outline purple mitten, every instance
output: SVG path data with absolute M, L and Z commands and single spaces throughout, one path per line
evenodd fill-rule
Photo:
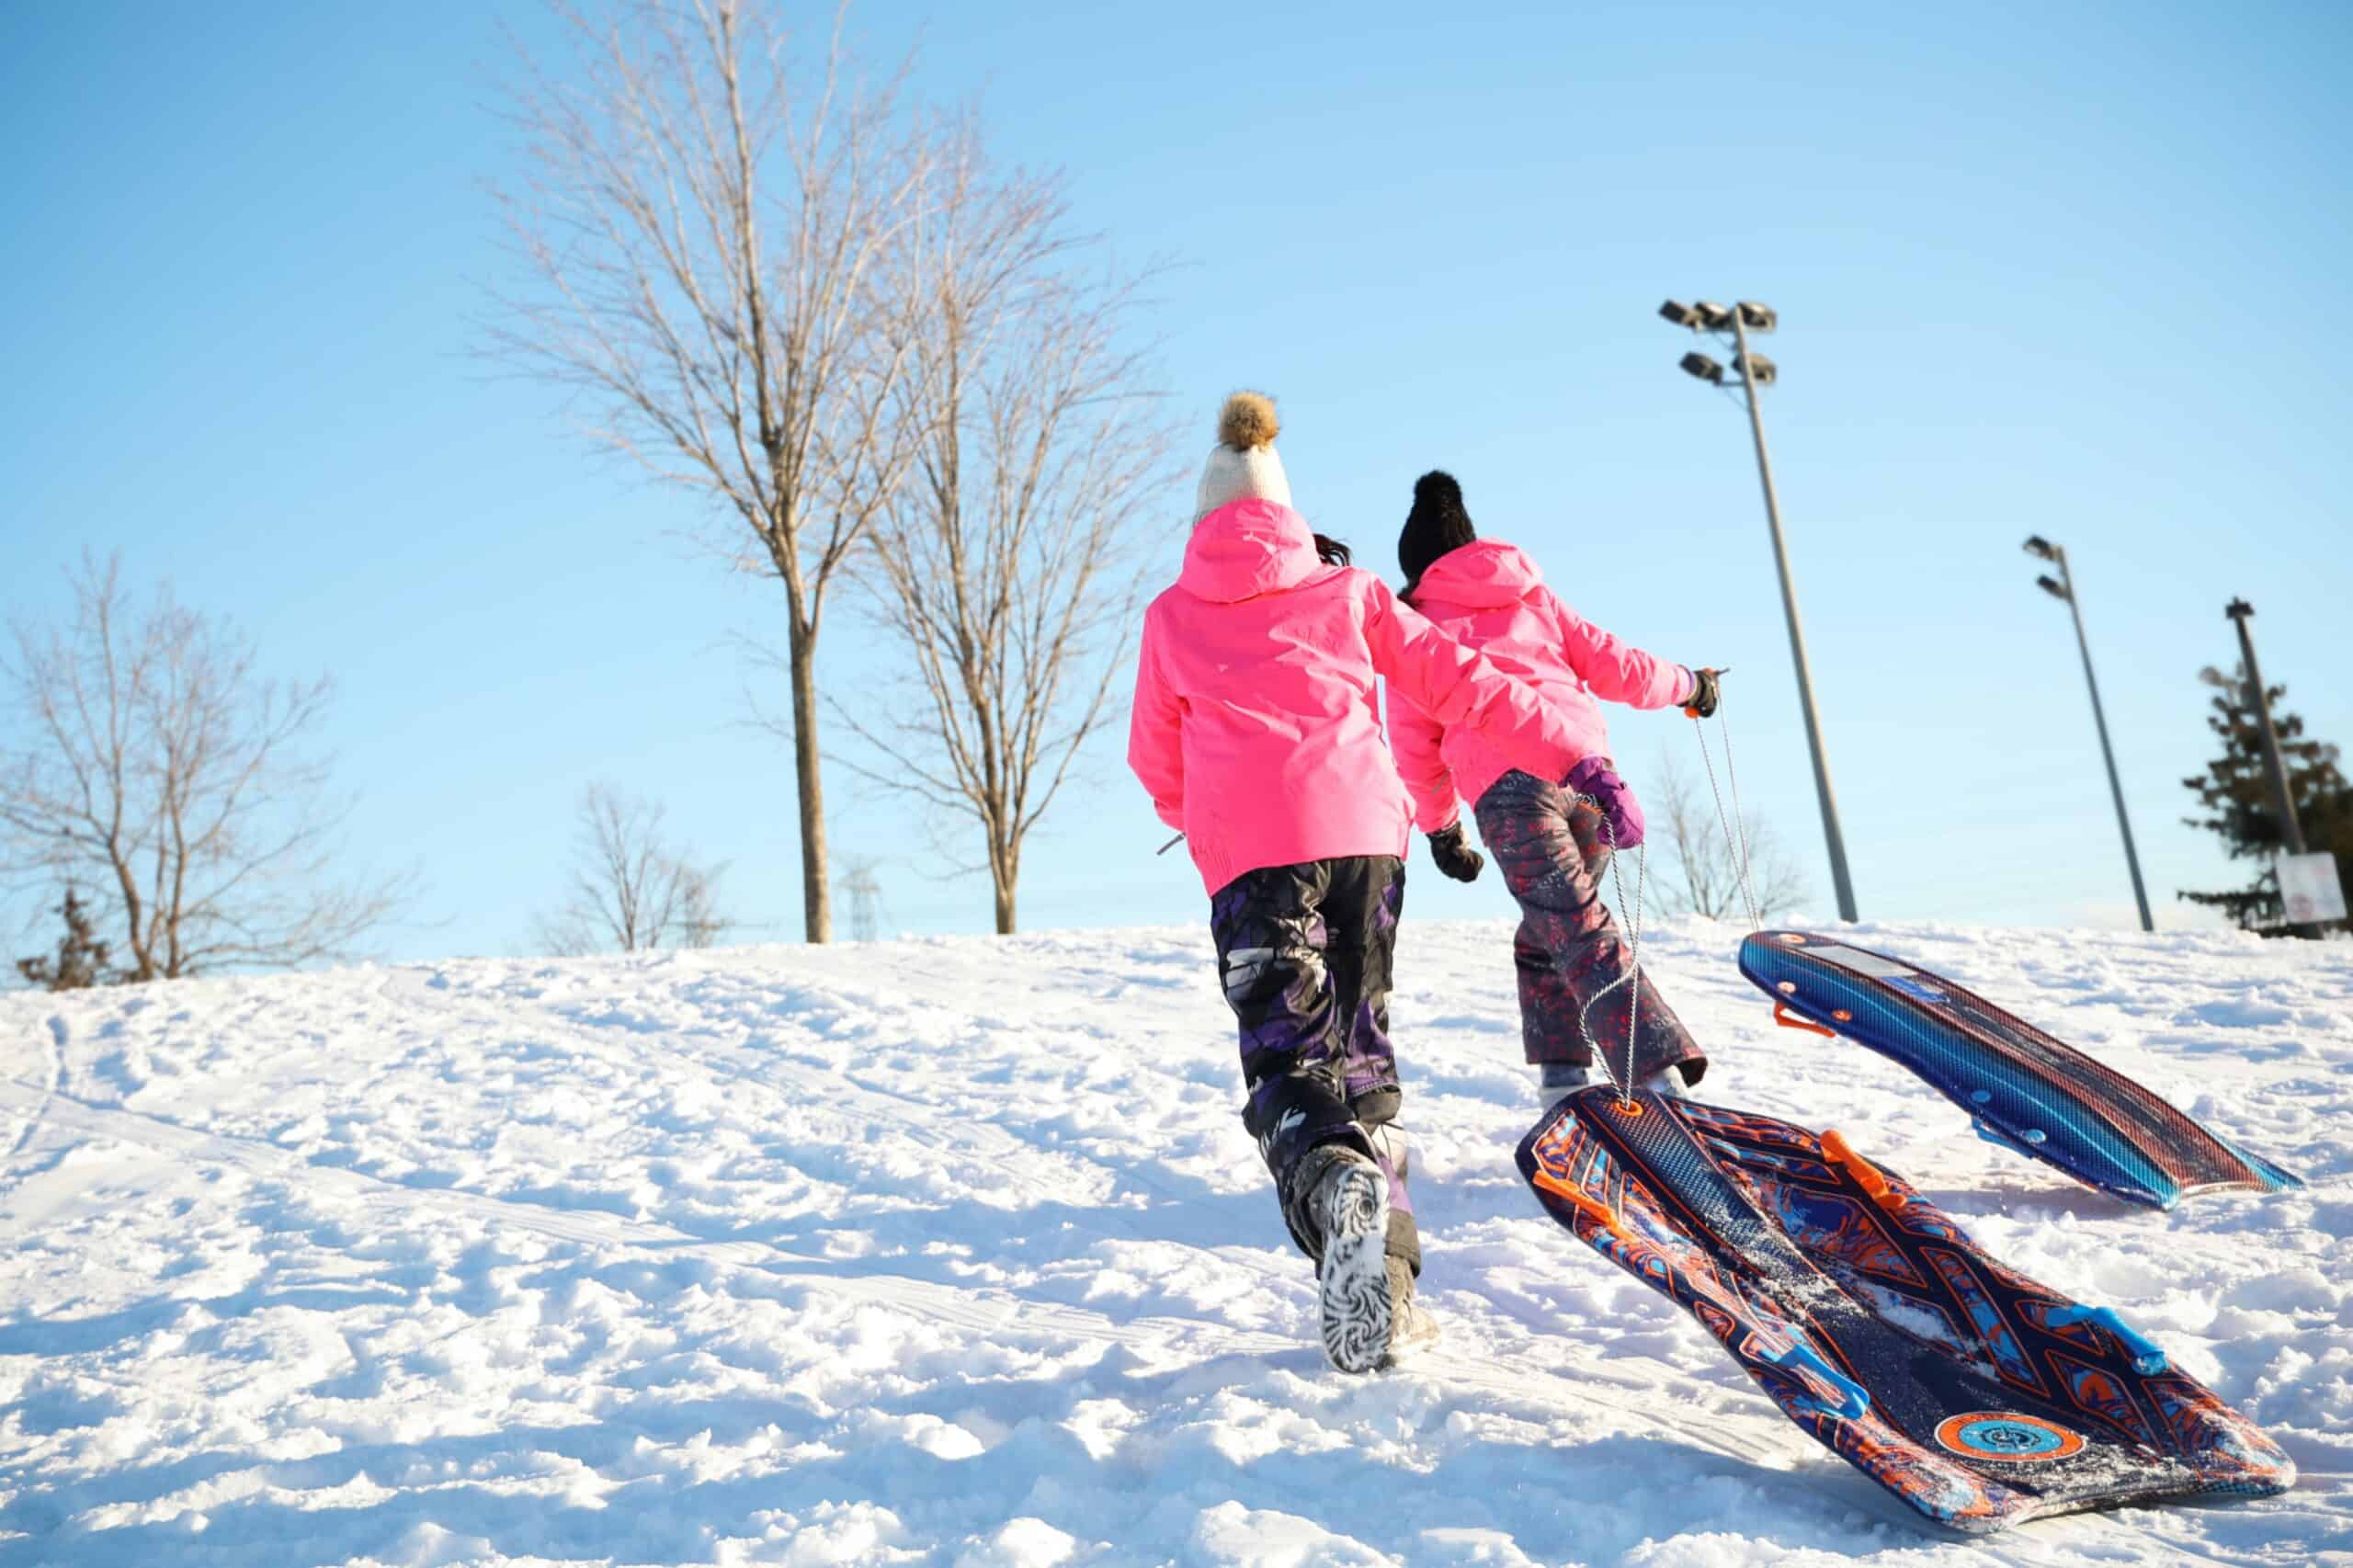
M 1609 826 L 1609 840 L 1614 848 L 1632 847 L 1644 842 L 1644 817 L 1631 790 L 1619 776 L 1608 758 L 1590 756 L 1574 766 L 1563 785 L 1571 793 L 1589 797 L 1602 812 Z

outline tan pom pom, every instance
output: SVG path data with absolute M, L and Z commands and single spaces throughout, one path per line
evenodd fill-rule
M 1233 393 L 1223 404 L 1217 427 L 1220 442 L 1242 451 L 1270 444 L 1279 434 L 1279 423 L 1274 403 L 1267 394 L 1245 391 Z

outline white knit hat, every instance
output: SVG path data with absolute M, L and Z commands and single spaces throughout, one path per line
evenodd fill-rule
M 1233 393 L 1222 405 L 1218 426 L 1219 442 L 1209 454 L 1197 493 L 1194 523 L 1220 506 L 1243 498 L 1261 498 L 1289 506 L 1291 499 L 1286 475 L 1272 444 L 1279 429 L 1273 401 L 1263 393 L 1245 391 Z

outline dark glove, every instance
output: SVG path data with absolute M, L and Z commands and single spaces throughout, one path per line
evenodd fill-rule
M 1480 875 L 1484 864 L 1483 856 L 1468 845 L 1461 820 L 1458 820 L 1446 828 L 1427 835 L 1432 858 L 1438 869 L 1448 877 L 1466 883 L 1473 881 Z
M 1692 671 L 1695 678 L 1695 691 L 1684 705 L 1686 713 L 1695 718 L 1705 718 L 1714 715 L 1720 701 L 1718 673 L 1714 668 L 1697 668 Z
M 1609 829 L 1608 840 L 1613 848 L 1629 848 L 1644 842 L 1644 815 L 1630 789 L 1616 772 L 1608 758 L 1587 757 L 1574 767 L 1563 786 L 1572 793 L 1589 798 L 1604 814 Z

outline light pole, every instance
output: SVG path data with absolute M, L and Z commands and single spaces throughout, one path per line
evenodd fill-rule
M 2235 622 L 2246 679 L 2246 698 L 2256 718 L 2267 771 L 2280 814 L 2283 842 L 2290 854 L 2302 854 L 2307 851 L 2286 769 L 2268 708 L 2268 691 L 2263 683 L 2247 624 L 2255 612 L 2249 603 L 2235 597 L 2226 608 L 2226 618 Z
M 2307 851 L 2284 759 L 2280 752 L 2268 706 L 2268 690 L 2263 683 L 2247 623 L 2255 613 L 2251 605 L 2236 597 L 2226 607 L 2225 616 L 2235 623 L 2246 680 L 2246 698 L 2255 715 L 2268 775 L 2280 816 L 2282 844 L 2287 854 L 2300 856 Z M 2322 932 L 2316 925 L 2297 924 L 2289 927 L 2303 937 L 2318 938 Z M 2285 889 L 2281 888 L 2284 915 Z
M 1769 333 L 1775 329 L 1778 316 L 1768 306 L 1744 301 L 1730 309 L 1705 301 L 1689 306 L 1669 300 L 1659 309 L 1663 318 L 1690 330 L 1731 336 L 1737 382 L 1728 382 L 1725 367 L 1699 351 L 1685 355 L 1679 364 L 1688 374 L 1719 387 L 1736 383 L 1745 392 L 1793 658 L 1840 919 L 1854 923 L 1859 917 L 1831 780 L 1825 756 L 1756 391 L 1778 380 L 1778 369 L 1769 358 L 1750 353 L 1748 332 Z
M 2038 586 L 2070 606 L 2115 807 L 2142 928 L 2153 933 L 2154 924 L 2097 683 L 2080 609 L 2063 549 L 2038 536 L 2030 536 L 2022 547 L 2030 554 L 2056 564 L 2058 579 L 2046 574 L 2037 577 Z

